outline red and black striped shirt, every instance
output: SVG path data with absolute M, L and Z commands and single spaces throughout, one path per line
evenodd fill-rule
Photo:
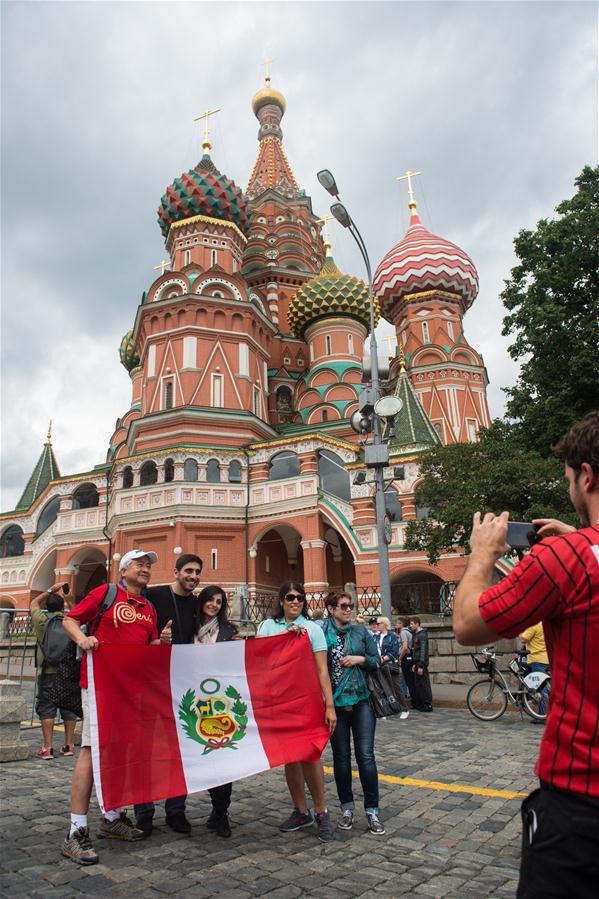
M 599 797 L 599 524 L 565 536 L 545 539 L 531 551 L 504 580 L 482 593 L 479 599 L 480 612 L 487 625 L 501 637 L 514 637 L 531 625 L 542 620 L 552 676 L 548 718 L 535 773 L 540 779 L 562 789 L 593 797 Z

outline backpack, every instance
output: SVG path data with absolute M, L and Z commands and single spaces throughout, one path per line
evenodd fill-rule
M 44 658 L 44 662 L 50 665 L 58 665 L 67 652 L 71 643 L 71 639 L 63 627 L 63 614 L 58 615 L 54 614 L 46 622 L 40 643 L 41 650 Z
M 113 605 L 118 595 L 118 586 L 114 584 L 108 584 L 105 595 L 99 610 L 99 613 L 95 621 L 89 630 L 89 636 L 93 635 L 97 630 L 103 616 Z

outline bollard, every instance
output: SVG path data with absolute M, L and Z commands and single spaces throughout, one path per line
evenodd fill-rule
M 21 695 L 20 683 L 4 679 L 0 681 L 0 762 L 22 760 L 29 757 L 29 746 L 21 740 L 20 722 L 24 719 L 26 712 L 26 704 Z

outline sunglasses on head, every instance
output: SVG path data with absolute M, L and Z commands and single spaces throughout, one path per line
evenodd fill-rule
M 353 610 L 354 608 L 354 603 L 340 603 L 339 605 L 338 603 L 338 608 L 342 610 Z
M 284 596 L 284 600 L 288 602 L 300 601 L 303 602 L 306 597 L 302 594 L 291 594 L 289 593 Z

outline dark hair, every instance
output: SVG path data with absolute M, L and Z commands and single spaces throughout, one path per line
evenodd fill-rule
M 54 594 L 50 594 L 46 601 L 46 607 L 47 611 L 52 613 L 62 611 L 64 610 L 64 598 L 60 595 Z
M 378 618 L 376 617 L 372 617 L 370 618 L 369 619 L 369 624 L 372 625 L 378 625 Z
M 417 616 L 411 616 L 411 618 L 410 620 L 416 623 L 420 626 L 421 624 L 421 619 Z
M 583 463 L 589 464 L 595 475 L 599 476 L 599 411 L 592 411 L 587 414 L 570 429 L 558 442 L 554 448 L 556 455 L 564 461 L 575 473 L 577 479 Z
M 305 589 L 302 583 L 292 580 L 288 580 L 282 584 L 279 590 L 278 598 L 273 604 L 273 608 L 271 616 L 274 620 L 284 617 L 283 602 L 284 598 L 289 590 L 293 590 L 305 597 L 300 614 L 307 618 L 309 614 L 308 602 L 305 596 Z
M 325 601 L 325 605 L 328 609 L 329 607 L 336 608 L 339 602 L 342 598 L 346 598 L 353 602 L 351 595 L 345 592 L 338 592 L 332 591 L 326 596 Z
M 404 617 L 399 619 L 401 623 L 401 626 L 409 629 L 411 619 L 409 618 Z
M 182 568 L 186 565 L 191 562 L 195 562 L 199 564 L 200 568 L 203 568 L 203 562 L 200 557 L 194 554 L 182 554 L 177 560 L 175 564 L 176 570 L 180 572 Z
M 220 586 L 214 585 L 203 587 L 198 598 L 198 613 L 197 627 L 201 626 L 203 622 L 203 609 L 208 600 L 218 594 L 222 595 L 222 604 L 216 618 L 221 626 L 227 622 L 228 606 L 226 593 Z

